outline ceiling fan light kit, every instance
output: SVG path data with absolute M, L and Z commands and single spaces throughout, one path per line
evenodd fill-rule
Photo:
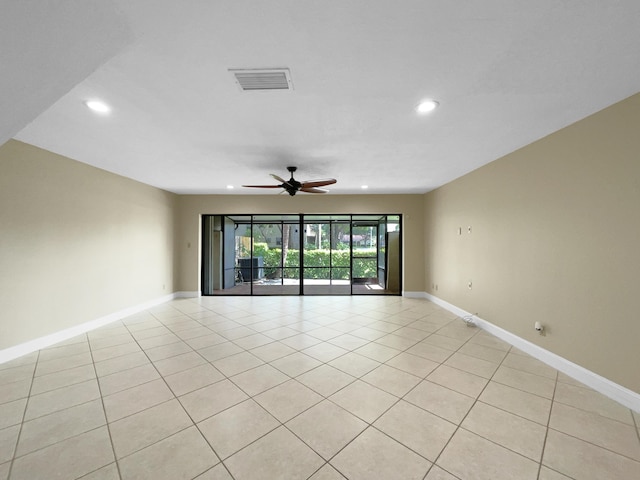
M 254 188 L 283 188 L 285 192 L 292 196 L 299 192 L 310 193 L 328 193 L 328 189 L 320 188 L 329 185 L 334 184 L 338 181 L 332 178 L 328 179 L 311 180 L 300 182 L 294 179 L 293 174 L 298 168 L 294 166 L 288 166 L 287 169 L 291 174 L 291 178 L 289 180 L 285 180 L 279 176 L 274 174 L 270 174 L 273 178 L 282 183 L 278 185 L 243 185 L 243 187 Z

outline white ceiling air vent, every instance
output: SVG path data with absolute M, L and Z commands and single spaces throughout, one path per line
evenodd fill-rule
M 293 90 L 293 84 L 291 80 L 290 72 L 288 68 L 275 68 L 271 69 L 228 69 L 234 76 L 236 83 L 242 91 L 259 91 L 282 90 Z

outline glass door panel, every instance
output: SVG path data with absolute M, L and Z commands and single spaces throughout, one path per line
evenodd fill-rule
M 299 235 L 297 235 L 297 223 L 272 222 L 268 223 L 254 223 L 252 232 L 252 286 L 254 295 L 298 295 L 300 282 L 299 267 Z

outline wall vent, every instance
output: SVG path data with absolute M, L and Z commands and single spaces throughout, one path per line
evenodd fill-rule
M 282 90 L 293 90 L 293 84 L 291 80 L 290 72 L 288 68 L 274 68 L 270 69 L 228 69 L 234 76 L 236 83 L 242 91 L 259 91 Z

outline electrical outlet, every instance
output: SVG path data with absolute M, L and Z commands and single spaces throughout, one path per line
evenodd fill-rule
M 472 282 L 473 281 L 469 280 L 468 285 L 468 289 L 471 290 L 472 288 Z

